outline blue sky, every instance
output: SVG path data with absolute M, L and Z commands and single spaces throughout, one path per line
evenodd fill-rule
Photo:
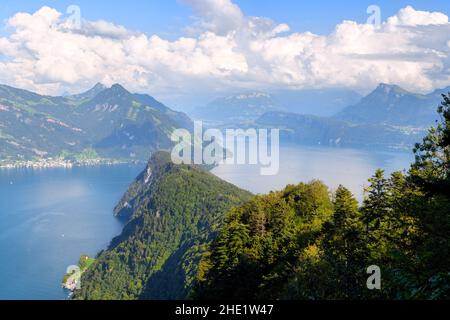
M 83 18 L 90 20 L 105 20 L 122 25 L 132 30 L 163 36 L 170 39 L 176 38 L 183 34 L 183 28 L 192 23 L 192 9 L 181 0 L 132 0 L 122 1 L 100 0 L 44 0 L 1 0 L 0 5 L 0 20 L 4 20 L 19 11 L 33 13 L 45 4 L 63 13 L 69 5 L 78 5 L 82 11 Z M 290 26 L 292 31 L 299 32 L 309 31 L 320 34 L 328 34 L 334 29 L 335 25 L 344 20 L 363 22 L 367 19 L 366 8 L 373 3 L 381 8 L 382 19 L 393 15 L 400 9 L 408 5 L 413 6 L 416 10 L 439 11 L 448 14 L 450 13 L 450 1 L 440 0 L 407 0 L 385 0 L 381 1 L 365 0 L 346 0 L 342 1 L 328 0 L 317 1 L 303 0 L 234 0 L 246 15 L 268 17 L 280 23 L 286 23 Z
M 149 93 L 175 104 L 185 104 L 187 98 L 208 100 L 210 97 L 251 90 L 264 91 L 338 88 L 367 93 L 382 82 L 400 85 L 410 91 L 426 93 L 450 85 L 450 1 L 436 0 L 389 0 L 377 1 L 359 0 L 337 1 L 271 0 L 129 0 L 125 1 L 89 0 L 0 0 L 0 83 L 6 84 L 46 94 L 76 93 L 86 89 L 98 82 L 106 84 L 121 83 L 132 91 Z M 67 7 L 77 4 L 81 11 L 82 22 L 79 28 L 68 27 Z M 367 24 L 367 8 L 374 4 L 380 8 L 382 25 Z

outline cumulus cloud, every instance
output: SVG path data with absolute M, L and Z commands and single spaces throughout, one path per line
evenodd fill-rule
M 400 25 L 414 26 L 423 25 L 444 25 L 449 23 L 448 18 L 445 14 L 438 12 L 431 12 L 414 10 L 411 6 L 407 6 L 399 11 L 397 15 L 389 18 L 388 21 L 389 24 Z
M 123 39 L 130 36 L 131 32 L 122 26 L 117 26 L 110 22 L 100 20 L 102 21 L 93 21 L 95 22 L 88 21 L 84 21 L 83 28 L 79 28 L 72 29 L 68 25 L 69 31 L 72 30 L 73 32 L 82 34 L 86 36 L 93 37 L 97 36 L 107 38 L 119 39 Z
M 182 0 L 187 4 L 191 5 L 197 17 L 202 17 L 198 22 L 200 27 L 205 28 L 219 35 L 223 35 L 231 31 L 238 30 L 244 22 L 244 16 L 239 7 L 229 0 Z
M 450 22 L 444 13 L 419 11 L 409 6 L 400 10 L 395 16 L 390 17 L 378 27 L 370 24 L 362 24 L 351 21 L 342 21 L 330 35 L 318 35 L 310 32 L 292 33 L 287 24 L 279 24 L 266 17 L 250 17 L 245 15 L 237 5 L 228 0 L 183 0 L 193 8 L 197 21 L 191 28 L 191 34 L 172 41 L 153 35 L 132 32 L 124 27 L 105 21 L 82 21 L 80 29 L 68 28 L 65 16 L 52 8 L 44 7 L 32 14 L 18 13 L 6 21 L 11 34 L 0 39 L 0 82 L 50 94 L 84 89 L 98 81 L 108 84 L 119 82 L 133 90 L 148 92 L 162 96 L 192 95 L 217 90 L 255 89 L 347 87 L 357 90 L 368 90 L 381 82 L 394 83 L 409 89 L 423 92 L 450 84 Z

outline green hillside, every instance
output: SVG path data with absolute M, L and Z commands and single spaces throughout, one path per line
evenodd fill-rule
M 152 152 L 161 149 L 167 149 L 171 146 L 170 135 L 175 128 L 191 128 L 191 121 L 185 114 L 173 111 L 148 95 L 130 93 L 124 88 L 116 83 L 110 89 L 98 84 L 87 92 L 77 95 L 65 97 L 55 97 L 43 96 L 27 91 L 0 85 L 0 161 L 32 160 L 38 158 L 58 157 L 64 154 L 76 157 L 87 149 L 95 149 L 99 157 L 128 160 L 137 160 L 146 161 Z
M 250 198 L 249 193 L 223 181 L 200 168 L 186 165 L 173 165 L 167 153 L 160 152 L 153 155 L 146 169 L 135 181 L 116 209 L 116 214 L 128 221 L 121 235 L 113 240 L 108 250 L 101 252 L 92 267 L 83 275 L 81 291 L 75 294 L 75 299 L 174 299 L 185 298 L 190 292 L 200 259 L 208 244 L 215 236 L 225 217 L 225 213 L 232 207 L 242 203 Z

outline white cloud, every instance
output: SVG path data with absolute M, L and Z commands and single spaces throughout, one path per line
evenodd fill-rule
M 118 39 L 125 38 L 131 35 L 131 34 L 125 27 L 121 26 L 117 26 L 110 22 L 104 21 L 97 21 L 93 22 L 89 21 L 83 21 L 83 28 L 79 30 L 74 29 L 74 32 L 78 32 L 87 36 L 93 37 L 97 36 L 101 37 Z
M 439 12 L 435 12 L 419 11 L 410 6 L 407 6 L 399 11 L 397 15 L 389 18 L 388 20 L 388 24 L 409 26 L 430 25 L 443 25 L 448 24 L 449 21 L 447 16 L 444 14 Z
M 199 21 L 199 26 L 207 29 L 217 34 L 223 35 L 231 31 L 236 30 L 241 27 L 244 22 L 245 18 L 239 7 L 229 0 L 184 0 L 182 1 L 192 6 L 197 16 L 202 18 Z
M 302 88 L 344 87 L 360 90 L 370 89 L 380 82 L 394 83 L 411 90 L 426 91 L 450 84 L 450 24 L 447 16 L 442 13 L 418 11 L 408 6 L 389 18 L 378 28 L 369 24 L 361 24 L 351 21 L 344 21 L 336 26 L 335 31 L 326 36 L 309 33 L 289 33 L 289 25 L 275 23 L 270 18 L 245 16 L 238 6 L 227 0 L 183 0 L 192 6 L 198 19 L 197 23 L 193 26 L 194 34 L 171 41 L 158 36 L 132 32 L 122 26 L 118 26 L 106 21 L 83 21 L 80 30 L 68 29 L 64 15 L 45 6 L 33 14 L 17 13 L 6 22 L 11 34 L 0 39 L 0 82 L 51 94 L 84 89 L 98 81 L 108 84 L 119 82 L 133 90 L 149 92 L 161 96 L 172 97 L 188 93 L 193 95 L 216 90 L 265 89 L 285 87 Z

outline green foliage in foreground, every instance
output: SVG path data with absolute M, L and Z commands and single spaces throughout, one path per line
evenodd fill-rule
M 425 140 L 415 148 L 416 160 L 407 174 L 396 172 L 386 179 L 381 169 L 370 179 L 363 205 L 359 209 L 357 202 L 348 190 L 340 186 L 330 199 L 325 186 L 318 182 L 289 186 L 285 190 L 256 198 L 229 213 L 226 224 L 201 261 L 199 269 L 194 297 L 200 299 L 367 299 L 376 298 L 399 299 L 450 299 L 450 97 L 445 96 L 439 111 L 443 122 L 431 130 Z M 382 290 L 367 290 L 366 281 L 368 277 L 365 270 L 372 265 L 380 266 L 382 274 Z
M 332 195 L 325 185 L 318 181 L 287 186 L 284 190 L 251 198 L 249 194 L 196 167 L 172 164 L 167 153 L 156 153 L 147 168 L 132 185 L 116 209 L 116 214 L 129 220 L 121 235 L 112 241 L 109 249 L 99 254 L 97 259 L 82 277 L 82 289 L 74 294 L 76 299 L 215 299 L 450 299 L 450 97 L 445 97 L 439 110 L 442 120 L 415 148 L 416 161 L 407 173 L 396 172 L 387 178 L 380 169 L 370 180 L 363 205 L 359 206 L 353 195 L 341 185 Z M 368 290 L 366 269 L 373 265 L 380 266 L 382 278 L 381 290 Z
M 199 261 L 219 227 L 223 224 L 226 212 L 232 207 L 241 204 L 250 198 L 251 194 L 221 180 L 209 173 L 197 167 L 184 165 L 174 165 L 167 153 L 162 152 L 154 154 L 147 168 L 137 179 L 120 203 L 117 212 L 119 216 L 127 217 L 129 221 L 121 235 L 113 240 L 109 249 L 99 254 L 94 264 L 83 274 L 81 290 L 75 293 L 74 299 L 173 299 L 186 297 L 189 293 L 196 274 Z

